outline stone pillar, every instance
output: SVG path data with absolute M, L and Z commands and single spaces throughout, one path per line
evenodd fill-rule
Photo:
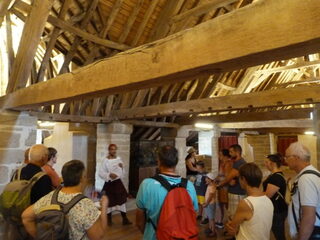
M 36 142 L 37 118 L 31 117 L 26 113 L 20 113 L 8 111 L 0 111 L 0 192 L 1 194 L 5 186 L 10 180 L 12 174 L 14 170 L 18 168 L 23 163 L 24 159 L 24 154 L 25 150 L 35 144 Z M 0 239 L 4 239 L 5 231 L 6 231 L 4 222 L 0 214 Z
M 270 153 L 272 154 L 277 153 L 277 146 L 276 137 L 273 133 L 269 133 L 270 149 Z
M 31 117 L 26 113 L 6 112 L 0 112 L 0 175 L 0 193 L 5 186 L 10 180 L 11 175 L 14 170 L 23 163 L 24 159 L 24 154 L 25 150 L 35 144 L 36 142 L 37 118 Z
M 89 185 L 94 183 L 95 163 L 95 156 L 96 155 L 92 156 L 94 152 L 95 155 L 95 135 L 96 133 L 94 125 L 86 124 L 62 123 L 57 123 L 54 125 L 52 134 L 48 137 L 44 139 L 44 144 L 48 147 L 53 147 L 58 151 L 58 156 L 57 163 L 53 166 L 60 177 L 61 175 L 61 171 L 64 164 L 69 161 L 75 159 L 82 161 L 86 167 L 86 171 Z M 92 138 L 94 138 L 94 145 L 92 148 Z
M 205 155 L 212 156 L 212 142 L 214 135 L 214 131 L 212 130 L 208 131 L 199 131 L 198 134 L 198 148 L 199 155 Z
M 187 151 L 186 140 L 189 135 L 189 131 L 193 129 L 192 128 L 191 126 L 183 126 L 179 128 L 177 132 L 177 136 L 175 139 L 175 146 L 178 151 L 178 156 L 179 160 L 176 169 L 177 174 L 178 174 L 183 177 L 186 177 L 186 173 L 185 158 L 187 155 Z
M 253 146 L 254 161 L 257 165 L 263 169 L 264 168 L 265 168 L 264 162 L 265 156 L 269 154 L 270 149 L 270 145 L 269 136 L 267 135 L 257 135 L 253 136 L 248 136 L 248 143 Z
M 219 169 L 219 138 L 221 134 L 220 128 L 219 127 L 215 125 L 214 128 L 214 130 L 212 132 L 211 145 L 212 153 L 211 157 L 212 161 L 212 168 L 211 170 L 213 173 L 218 175 Z
M 311 135 L 307 135 L 303 134 L 304 135 L 298 135 L 298 141 L 300 142 L 308 148 L 310 152 L 311 156 L 311 164 L 316 167 L 319 161 L 319 160 L 317 161 L 317 153 L 319 152 L 319 148 L 317 148 L 317 142 L 319 138 L 316 136 Z
M 107 150 L 109 144 L 116 144 L 118 147 L 117 155 L 121 157 L 124 163 L 124 168 L 126 173 L 124 177 L 124 184 L 127 189 L 128 187 L 129 166 L 130 160 L 130 136 L 133 130 L 132 125 L 120 123 L 112 123 L 108 124 L 97 124 L 97 136 L 96 159 L 96 179 L 95 186 L 97 190 L 101 190 L 103 186 L 104 182 L 98 175 L 98 171 L 102 162 L 108 154 L 108 148 Z
M 238 143 L 242 148 L 242 155 L 244 159 L 248 162 L 253 162 L 254 160 L 253 148 L 251 144 L 248 141 L 248 136 L 244 133 L 240 133 L 238 139 Z
M 313 122 L 314 130 L 316 138 L 316 158 L 314 162 L 318 163 L 315 165 L 313 165 L 319 169 L 320 167 L 320 104 L 316 104 L 314 108 L 313 115 Z
M 72 138 L 72 132 L 69 132 L 69 123 L 62 123 L 58 122 L 60 123 L 55 123 L 52 134 L 48 137 L 44 139 L 44 145 L 55 148 L 57 151 L 57 162 L 54 166 L 55 169 L 58 175 L 61 176 L 61 171 L 64 164 L 69 161 L 73 159 L 72 153 L 73 149 Z M 77 160 L 81 160 L 83 159 L 79 159 Z M 79 151 L 81 150 L 80 148 Z

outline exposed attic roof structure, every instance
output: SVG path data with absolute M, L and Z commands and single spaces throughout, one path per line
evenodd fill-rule
M 138 126 L 169 127 L 192 123 L 197 119 L 225 122 L 308 118 L 314 106 L 320 99 L 318 92 L 320 70 L 319 51 L 320 39 L 319 18 L 317 10 L 318 0 L 301 1 L 255 0 L 121 0 L 64 0 L 2 0 L 0 7 L 0 21 L 3 25 L 1 41 L 5 43 L 6 49 L 1 49 L 2 70 L 0 106 L 4 109 L 23 110 L 43 120 L 104 123 L 115 121 L 130 121 Z M 15 39 L 21 35 L 20 42 Z

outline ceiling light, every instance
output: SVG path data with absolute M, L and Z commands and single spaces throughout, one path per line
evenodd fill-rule
M 307 135 L 314 135 L 316 133 L 313 131 L 305 131 L 304 134 Z
M 214 125 L 209 123 L 196 123 L 195 126 L 197 128 L 209 130 L 213 129 Z
M 41 127 L 53 127 L 55 124 L 55 122 L 43 121 L 38 121 L 38 125 Z

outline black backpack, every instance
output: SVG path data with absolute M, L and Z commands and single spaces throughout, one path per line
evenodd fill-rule
M 67 214 L 72 208 L 76 204 L 82 199 L 86 198 L 84 195 L 80 194 L 76 196 L 70 201 L 66 204 L 58 202 L 58 194 L 61 189 L 61 187 L 54 191 L 51 201 L 51 204 L 42 208 L 36 216 L 37 235 L 36 240 L 69 240 L 69 223 Z

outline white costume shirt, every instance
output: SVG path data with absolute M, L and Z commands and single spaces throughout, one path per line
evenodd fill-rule
M 109 181 L 114 181 L 118 179 L 121 179 L 124 175 L 124 168 L 122 168 L 118 165 L 121 164 L 123 165 L 123 163 L 120 157 L 116 157 L 115 159 L 110 159 L 106 158 L 103 162 L 100 169 L 99 170 L 99 177 L 101 177 L 104 181 L 108 182 Z M 110 176 L 111 173 L 113 173 L 117 175 L 118 177 L 114 179 L 111 179 Z
M 303 210 L 299 206 L 299 194 L 300 196 L 300 200 L 301 206 L 310 206 L 315 207 L 318 214 L 320 214 L 320 177 L 314 174 L 305 174 L 300 177 L 303 172 L 307 170 L 311 170 L 319 172 L 318 170 L 311 165 L 309 165 L 302 170 L 295 178 L 294 182 L 298 181 L 298 189 L 292 197 L 292 201 L 290 204 L 289 209 L 288 216 L 288 220 L 290 228 L 290 236 L 295 237 L 297 233 L 296 225 L 295 224 L 292 209 L 292 203 L 293 202 L 296 215 L 298 223 L 300 222 L 299 216 L 299 207 L 301 212 Z M 315 225 L 320 227 L 320 221 L 318 217 L 316 217 Z

